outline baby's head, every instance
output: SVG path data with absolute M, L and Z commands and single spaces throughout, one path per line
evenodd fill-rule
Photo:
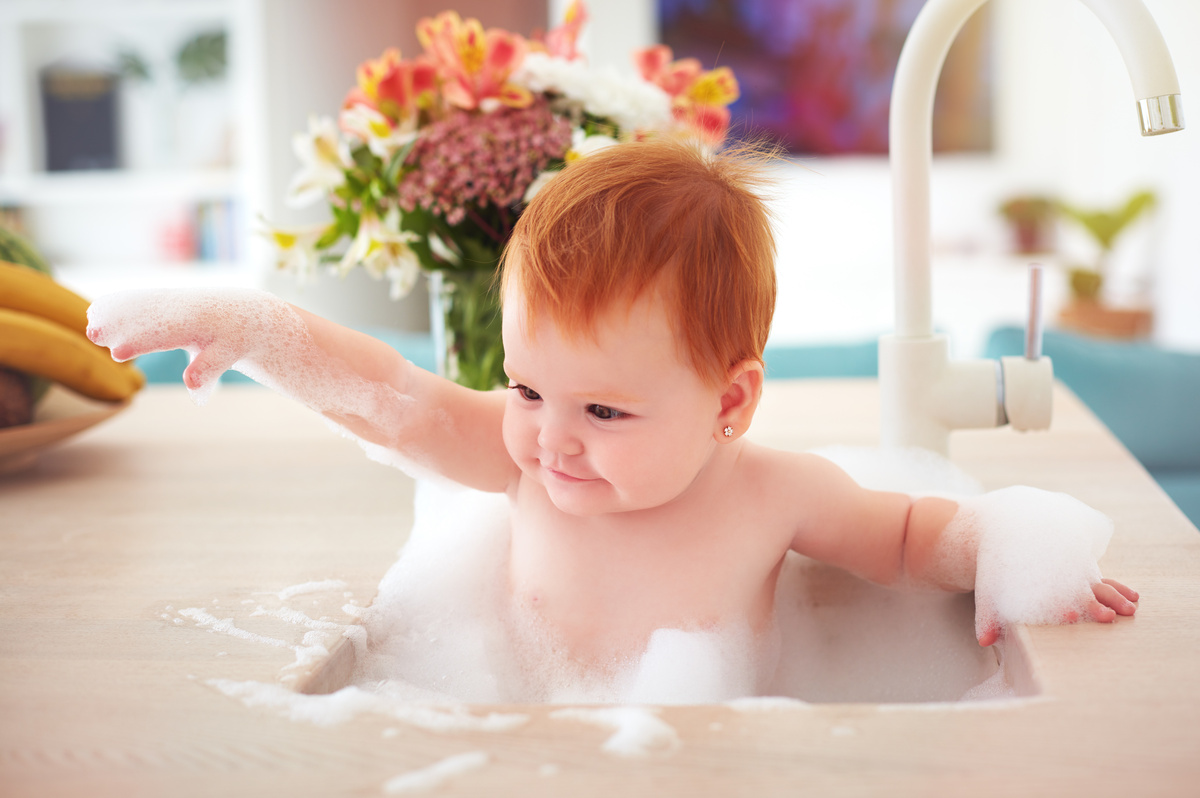
M 774 266 L 775 250 L 768 211 L 758 193 L 767 184 L 764 153 L 753 148 L 711 154 L 683 140 L 661 137 L 613 146 L 571 163 L 539 192 L 520 217 L 505 256 L 502 291 L 519 290 L 528 318 L 550 319 L 567 336 L 590 336 L 598 317 L 611 309 L 626 306 L 649 291 L 656 291 L 678 335 L 680 354 L 704 381 L 715 386 L 727 379 L 730 369 L 747 360 L 761 361 L 773 314 L 776 290 Z

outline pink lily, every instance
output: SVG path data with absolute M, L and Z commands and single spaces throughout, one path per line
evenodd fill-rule
M 545 36 L 544 43 L 547 53 L 551 56 L 570 61 L 575 60 L 581 56 L 577 48 L 577 41 L 583 26 L 587 23 L 589 16 L 586 5 L 582 0 L 573 0 L 566 10 L 563 23 L 547 32 Z

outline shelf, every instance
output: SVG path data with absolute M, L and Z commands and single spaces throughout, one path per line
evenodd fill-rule
M 173 172 L 142 172 L 126 170 L 98 170 L 89 172 L 44 173 L 21 177 L 0 175 L 0 202 L 28 206 L 102 202 L 191 201 L 197 202 L 227 199 L 237 195 L 241 187 L 238 173 L 228 170 Z
M 145 264 L 119 267 L 111 264 L 63 264 L 55 268 L 56 280 L 89 300 L 112 292 L 133 289 L 259 287 L 259 275 L 242 263 L 205 262 L 183 263 Z
M 98 21 L 117 21 L 171 18 L 176 19 L 200 19 L 224 17 L 235 11 L 235 4 L 230 0 L 124 0 L 101 3 L 77 0 L 4 0 L 0 5 L 0 15 L 11 21 L 62 24 Z

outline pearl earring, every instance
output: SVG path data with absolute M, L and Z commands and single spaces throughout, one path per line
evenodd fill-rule
M 723 430 L 724 436 L 728 438 L 733 436 L 733 430 L 732 426 L 725 426 Z

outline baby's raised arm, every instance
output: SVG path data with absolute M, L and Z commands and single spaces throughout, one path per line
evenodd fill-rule
M 953 500 L 863 489 L 832 463 L 816 457 L 808 467 L 815 507 L 793 539 L 793 549 L 882 584 L 906 583 L 957 591 L 976 591 L 976 635 L 982 646 L 994 643 L 1006 625 L 1014 623 L 1043 624 L 1088 619 L 1107 622 L 1134 613 L 1138 594 L 1117 581 L 1102 578 L 1098 564 L 1113 530 L 1110 519 L 1068 495 L 1024 487 L 1014 487 Z
M 111 348 L 115 360 L 128 360 L 150 352 L 184 348 L 193 357 L 182 378 L 199 403 L 204 403 L 223 371 L 233 368 L 322 414 L 367 443 L 400 453 L 407 463 L 482 490 L 504 491 L 516 470 L 502 443 L 503 394 L 470 391 L 414 366 L 384 342 L 300 310 L 266 292 L 244 289 L 201 291 L 130 291 L 99 298 L 89 310 L 89 339 Z

